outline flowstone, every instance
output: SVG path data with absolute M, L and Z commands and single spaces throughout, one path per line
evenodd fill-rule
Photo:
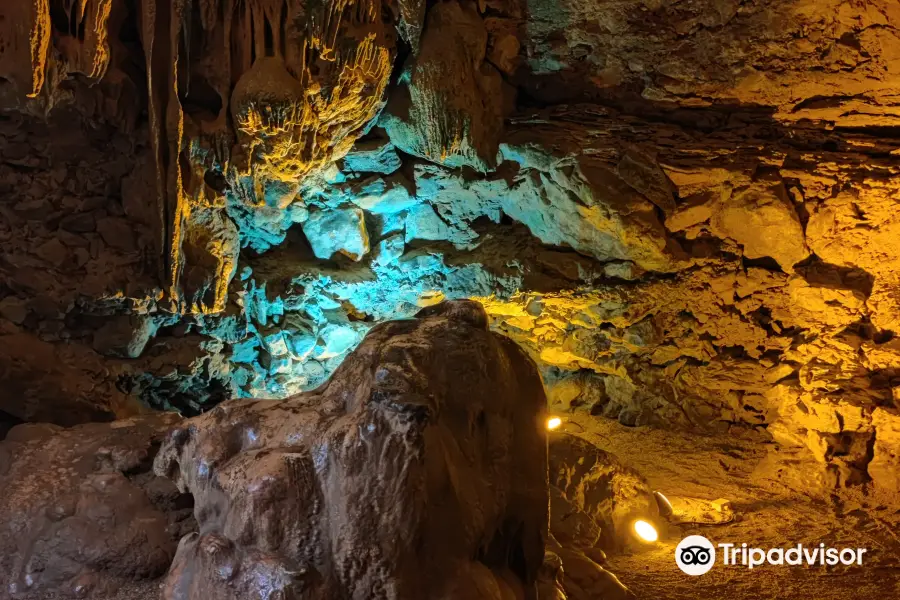
M 535 598 L 535 582 L 542 563 L 548 511 L 544 390 L 534 364 L 510 341 L 487 330 L 487 317 L 478 303 L 460 300 L 425 308 L 412 320 L 387 322 L 374 327 L 326 384 L 314 391 L 279 401 L 250 400 L 230 401 L 184 423 L 169 436 L 156 459 L 155 472 L 169 477 L 194 497 L 200 533 L 183 539 L 162 592 L 165 600 L 196 598 L 354 598 L 474 600 L 514 597 Z

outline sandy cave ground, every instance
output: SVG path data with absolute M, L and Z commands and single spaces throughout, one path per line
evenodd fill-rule
M 612 452 L 646 476 L 654 487 L 670 497 L 683 496 L 707 499 L 728 498 L 738 515 L 732 523 L 716 526 L 670 526 L 657 544 L 640 547 L 609 558 L 610 567 L 640 598 L 658 600 L 831 600 L 900 598 L 900 511 L 890 509 L 865 495 L 859 487 L 819 495 L 806 489 L 810 483 L 788 477 L 812 476 L 814 468 L 797 468 L 796 458 L 749 432 L 706 436 L 646 428 L 629 428 L 614 422 L 573 415 L 563 426 L 567 431 L 585 437 Z M 763 566 L 750 570 L 743 566 L 723 566 L 718 555 L 716 565 L 706 575 L 691 577 L 681 572 L 674 561 L 674 549 L 683 536 L 701 534 L 715 543 L 728 542 L 766 549 L 801 544 L 814 547 L 823 541 L 828 547 L 867 548 L 862 566 Z M 792 470 L 782 469 L 794 461 Z

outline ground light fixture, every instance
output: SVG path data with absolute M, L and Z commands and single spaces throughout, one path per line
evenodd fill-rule
M 633 525 L 633 528 L 638 538 L 647 543 L 652 543 L 658 541 L 659 535 L 656 528 L 649 522 L 645 520 L 636 520 Z

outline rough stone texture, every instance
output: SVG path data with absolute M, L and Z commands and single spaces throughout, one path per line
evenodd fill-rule
M 156 304 L 162 293 L 152 256 L 160 254 L 159 223 L 154 221 L 151 183 L 146 183 L 146 140 L 140 133 L 130 137 L 108 125 L 92 127 L 92 120 L 77 112 L 60 109 L 44 122 L 11 113 L 0 114 L 0 244 L 3 250 L 0 262 L 0 372 L 4 382 L 0 394 L 0 409 L 21 419 L 68 426 L 95 420 L 106 421 L 134 414 L 137 401 L 128 382 L 150 372 L 158 378 L 192 372 L 200 349 L 179 353 L 154 350 L 173 341 L 153 339 L 159 329 L 178 320 L 173 314 L 161 315 Z M 142 356 L 142 361 L 119 360 Z M 117 231 L 127 224 L 128 232 Z
M 3 411 L 23 420 L 69 426 L 91 421 L 107 421 L 137 413 L 139 409 L 136 400 L 116 388 L 114 381 L 109 381 L 108 366 L 101 357 L 84 347 L 57 345 L 42 341 L 36 336 L 22 332 L 11 332 L 0 337 L 0 372 L 3 382 L 0 398 Z
M 772 258 L 785 270 L 790 270 L 794 265 L 807 257 L 810 253 L 805 246 L 802 227 L 782 182 L 778 181 L 771 185 L 764 181 L 740 191 L 715 207 L 709 219 L 711 231 L 719 237 L 733 240 L 743 246 L 744 256 L 751 259 Z
M 161 596 L 168 600 L 204 597 L 226 598 L 425 598 L 466 599 L 535 598 L 534 586 L 543 555 L 548 505 L 546 471 L 545 395 L 535 365 L 510 341 L 487 330 L 487 316 L 477 302 L 461 301 L 424 308 L 415 319 L 378 324 L 321 389 L 280 401 L 244 400 L 227 402 L 174 430 L 156 458 L 155 471 L 173 478 L 181 490 L 193 494 L 201 533 L 183 539 Z
M 633 598 L 615 577 L 604 568 L 602 545 L 612 550 L 626 544 L 631 518 L 655 518 L 655 504 L 640 503 L 649 493 L 639 477 L 605 452 L 569 435 L 553 435 L 550 443 L 551 497 L 547 498 L 544 392 L 533 363 L 510 341 L 487 331 L 487 316 L 478 303 L 464 301 L 425 308 L 416 319 L 378 325 L 322 389 L 280 402 L 247 400 L 223 403 L 206 415 L 185 423 L 170 413 L 65 429 L 49 424 L 27 424 L 0 431 L 0 512 L 0 542 L 14 550 L 5 556 L 3 585 L 14 600 L 59 595 L 86 598 L 156 597 L 159 576 L 170 566 L 163 598 L 275 596 L 282 592 L 307 597 L 371 597 L 372 589 L 386 597 L 473 598 Z M 422 560 L 419 543 L 445 549 Z M 281 340 L 280 355 L 299 350 L 297 341 Z M 188 497 L 160 475 L 172 476 Z M 194 499 L 201 533 L 191 516 Z M 155 453 L 157 475 L 148 472 Z M 443 577 L 422 576 L 427 568 Z M 549 546 L 539 569 L 545 538 Z M 174 542 L 184 534 L 176 556 Z M 548 500 L 552 516 L 547 534 Z
M 107 424 L 89 424 L 67 429 L 48 424 L 23 424 L 12 428 L 0 443 L 0 548 L 0 580 L 3 596 L 12 600 L 49 597 L 110 598 L 124 585 L 132 587 L 143 581 L 148 595 L 156 586 L 155 580 L 165 573 L 176 551 L 178 539 L 196 526 L 191 515 L 191 498 L 180 494 L 172 483 L 150 473 L 153 457 L 166 432 L 181 419 L 175 414 L 143 416 Z
M 898 479 L 898 465 L 900 465 L 900 456 L 897 451 L 897 445 L 900 440 L 900 416 L 897 412 L 882 408 L 878 408 L 873 411 L 871 419 L 871 426 L 877 433 L 873 448 L 873 454 L 872 459 L 868 466 L 868 472 L 874 480 L 879 491 L 884 492 L 887 497 L 895 493 L 900 486 Z
M 659 510 L 652 490 L 639 474 L 621 463 L 618 458 L 582 439 L 568 434 L 555 433 L 550 435 L 549 452 L 549 467 L 551 490 L 551 532 L 559 544 L 567 548 L 588 550 L 597 547 L 612 551 L 621 549 L 633 541 L 632 524 L 638 519 L 659 523 Z
M 402 162 L 393 144 L 385 137 L 362 140 L 357 142 L 348 154 L 343 158 L 342 169 L 349 172 L 391 174 L 401 168 Z
M 409 153 L 452 167 L 470 166 L 483 171 L 495 166 L 505 110 L 503 82 L 497 70 L 485 60 L 488 34 L 474 1 L 438 3 L 427 13 L 426 25 L 418 54 L 410 59 L 400 85 L 393 90 L 390 101 L 379 121 L 397 147 Z
M 892 0 L 875 0 L 861 6 L 839 0 L 701 0 L 689 3 L 648 0 L 613 0 L 597 4 L 565 0 L 537 0 L 517 4 L 527 6 L 524 41 L 528 67 L 518 71 L 522 86 L 547 103 L 587 97 L 617 101 L 643 111 L 653 107 L 662 112 L 735 105 L 761 107 L 783 122 L 821 121 L 848 127 L 897 125 L 897 74 L 900 67 L 896 28 L 900 13 Z
M 492 325 L 525 346 L 540 364 L 557 406 L 637 425 L 726 430 L 736 426 L 757 428 L 817 461 L 816 480 L 839 485 L 869 482 L 886 493 L 897 485 L 888 468 L 897 452 L 891 422 L 899 413 L 900 366 L 894 340 L 900 325 L 900 231 L 898 227 L 898 9 L 892 0 L 855 3 L 838 0 L 610 0 L 592 4 L 567 0 L 331 3 L 201 1 L 56 3 L 15 1 L 0 6 L 0 103 L 3 107 L 0 332 L 32 335 L 55 348 L 45 356 L 86 355 L 84 372 L 4 357 L 19 390 L 59 386 L 54 370 L 64 369 L 79 391 L 94 388 L 95 414 L 115 415 L 125 394 L 194 414 L 229 396 L 285 397 L 321 384 L 374 324 L 449 298 L 480 298 L 491 314 Z M 137 316 L 135 337 L 104 345 L 123 316 Z M 324 237 L 314 221 L 329 213 L 354 216 L 329 222 Z M 41 413 L 16 407 L 17 419 Z
M 615 457 L 585 440 L 566 433 L 551 433 L 549 443 L 550 517 L 550 538 L 541 575 L 541 598 L 571 598 L 575 600 L 598 598 L 620 599 L 635 598 L 616 577 L 602 566 L 605 562 L 605 551 L 618 551 L 634 542 L 632 525 L 637 518 L 660 524 L 658 507 L 653 493 L 646 482 L 637 472 L 625 466 Z
M 369 250 L 369 240 L 365 225 L 363 212 L 358 209 L 346 209 L 342 210 L 320 211 L 312 212 L 303 225 L 303 230 L 309 242 L 316 257 L 327 260 L 339 252 L 356 261 L 360 260 Z
M 635 600 L 636 596 L 632 593 L 610 572 L 598 564 L 603 561 L 601 552 L 596 550 L 589 556 L 584 552 L 564 548 L 551 539 L 541 574 L 538 597 L 542 600 L 589 600 L 600 598 L 607 600 Z
M 159 229 L 157 257 L 170 309 L 184 313 L 222 311 L 240 242 L 226 209 L 223 179 L 229 183 L 232 210 L 254 211 L 269 200 L 263 190 L 270 185 L 301 180 L 343 157 L 380 111 L 395 52 L 395 23 L 402 21 L 409 42 L 421 26 L 421 8 L 417 2 L 383 6 L 380 0 L 361 0 L 350 10 L 323 5 L 311 9 L 300 1 L 251 3 L 171 0 L 128 3 L 109 0 L 85 0 L 81 2 L 11 2 L 0 11 L 0 75 L 4 80 L 4 98 L 12 105 L 36 112 L 67 102 L 131 132 L 142 109 L 147 110 L 153 169 L 147 180 L 155 224 Z M 100 219 L 97 231 L 107 245 L 130 251 L 135 245 L 125 221 Z M 144 75 L 134 68 L 141 58 L 146 62 Z M 82 77 L 75 86 L 68 80 L 77 73 Z M 145 99 L 135 92 L 145 88 Z M 88 227 L 86 219 L 75 227 Z

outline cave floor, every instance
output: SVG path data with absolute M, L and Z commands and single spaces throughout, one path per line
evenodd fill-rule
M 773 445 L 741 428 L 719 435 L 700 435 L 645 427 L 625 427 L 616 422 L 577 414 L 568 416 L 562 430 L 589 439 L 643 474 L 655 489 L 673 498 L 729 499 L 738 518 L 728 524 L 713 526 L 685 525 L 668 527 L 657 544 L 634 547 L 624 553 L 609 556 L 608 567 L 642 600 L 900 600 L 900 511 L 882 506 L 855 488 L 826 493 L 797 478 L 814 472 L 814 464 L 804 470 L 803 461 L 811 458 L 803 455 L 776 455 Z M 723 566 L 718 562 L 709 573 L 693 578 L 681 572 L 674 562 L 674 548 L 683 537 L 696 534 L 705 536 L 715 543 L 728 542 L 762 548 L 788 547 L 799 543 L 813 547 L 822 542 L 831 547 L 867 548 L 863 565 L 850 567 L 764 566 L 750 570 L 742 566 Z M 157 600 L 160 581 L 123 584 L 110 600 Z
M 814 473 L 813 465 L 804 470 L 802 461 L 810 457 L 776 454 L 775 446 L 750 432 L 733 431 L 720 435 L 703 436 L 646 428 L 627 428 L 614 421 L 603 421 L 575 415 L 564 426 L 567 431 L 590 439 L 601 447 L 612 452 L 645 475 L 653 486 L 668 496 L 731 500 L 737 518 L 725 525 L 671 525 L 656 544 L 638 548 L 609 558 L 609 568 L 642 599 L 781 600 L 894 599 L 900 595 L 900 511 L 883 506 L 856 488 L 817 492 L 811 482 L 788 478 Z M 718 561 L 710 572 L 693 578 L 681 572 L 674 560 L 674 548 L 684 536 L 703 535 L 714 543 L 727 542 L 765 549 L 824 543 L 829 547 L 867 548 L 862 566 L 763 566 L 750 570 L 743 566 L 724 566 Z

